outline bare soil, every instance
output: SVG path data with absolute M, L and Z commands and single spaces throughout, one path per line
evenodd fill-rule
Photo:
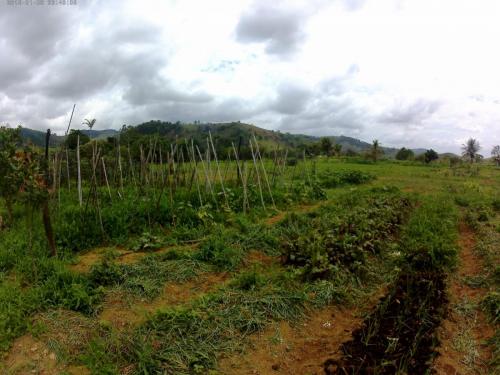
M 182 283 L 167 283 L 164 288 L 160 296 L 151 301 L 145 300 L 140 300 L 127 298 L 126 294 L 118 291 L 117 292 L 108 294 L 98 318 L 110 324 L 114 327 L 119 330 L 136 326 L 147 319 L 149 315 L 160 309 L 183 304 L 219 286 L 230 277 L 228 273 L 208 273 L 200 275 L 198 278 Z
M 154 251 L 150 251 L 146 252 L 142 251 L 135 251 L 119 248 L 113 249 L 119 254 L 114 261 L 117 264 L 132 264 L 136 263 L 149 254 L 157 254 L 169 251 L 169 250 L 180 247 L 188 249 L 192 249 L 198 247 L 197 243 L 187 245 L 179 246 L 180 245 L 164 247 Z M 90 272 L 91 267 L 101 262 L 106 252 L 112 248 L 98 247 L 82 254 L 77 257 L 77 262 L 69 267 L 72 270 L 79 273 L 86 273 Z
M 344 308 L 336 306 L 331 306 L 311 313 L 305 320 L 293 325 L 284 321 L 275 324 L 262 332 L 251 337 L 248 347 L 243 353 L 219 359 L 218 371 L 225 375 L 269 375 L 273 374 L 302 375 L 324 375 L 323 362 L 329 358 L 340 358 L 341 354 L 340 349 L 341 344 L 349 338 L 354 330 L 362 324 L 363 316 L 378 300 L 384 293 L 385 288 L 381 288 L 363 303 L 351 308 Z
M 24 335 L 15 340 L 4 362 L 5 364 L 5 370 L 7 374 L 25 374 L 32 373 L 33 369 L 35 374 L 43 375 L 56 373 L 57 363 L 55 354 L 49 351 L 45 344 L 36 340 L 30 335 Z
M 324 204 L 324 202 L 320 202 L 312 205 L 302 205 L 295 208 L 294 210 L 290 211 L 282 211 L 275 215 L 265 220 L 265 224 L 269 226 L 270 226 L 274 225 L 278 223 L 288 214 L 292 212 L 303 213 L 313 211 L 318 208 Z
M 483 271 L 482 260 L 474 251 L 475 243 L 475 234 L 465 223 L 461 223 L 459 243 L 460 249 L 460 260 L 459 267 L 456 273 L 450 280 L 448 291 L 451 308 L 449 310 L 448 315 L 439 331 L 439 336 L 441 344 L 437 351 L 441 354 L 434 363 L 434 369 L 437 374 L 458 374 L 462 375 L 471 374 L 488 374 L 487 364 L 492 354 L 490 348 L 483 343 L 494 335 L 494 329 L 488 322 L 485 315 L 477 306 L 488 290 L 484 288 L 473 288 L 465 283 L 465 278 L 481 275 Z M 474 350 L 474 354 L 458 350 L 456 343 L 458 336 L 465 331 L 470 341 L 470 350 Z M 471 318 L 460 314 L 452 308 L 465 301 L 476 305 Z
M 361 324 L 362 319 L 356 310 L 341 309 L 337 307 L 331 307 L 315 313 L 304 323 L 294 327 L 287 322 L 280 322 L 252 338 L 250 345 L 250 349 L 246 354 L 222 359 L 219 364 L 219 371 L 224 374 L 241 375 L 294 374 L 298 375 L 311 374 L 323 374 L 323 368 L 322 364 L 327 358 L 337 355 L 340 344 L 350 337 L 352 330 Z

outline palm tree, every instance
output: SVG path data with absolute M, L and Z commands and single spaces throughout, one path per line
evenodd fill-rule
M 494 161 L 496 162 L 497 166 L 500 166 L 500 145 L 495 145 L 497 146 L 494 146 L 491 152 L 491 154 L 493 158 Z
M 342 149 L 342 145 L 337 143 L 333 146 L 334 153 L 336 156 L 340 156 Z
M 88 126 L 90 130 L 92 129 L 96 122 L 96 119 L 90 119 L 92 120 L 86 119 L 83 122 L 83 124 Z
M 472 164 L 476 158 L 478 154 L 477 154 L 481 147 L 480 147 L 479 143 L 476 139 L 470 138 L 469 138 L 466 143 L 462 145 L 462 156 L 465 158 L 469 159 Z
M 383 152 L 381 148 L 380 144 L 378 140 L 373 140 L 372 146 L 369 154 L 373 161 L 375 162 L 378 160 L 378 156 L 382 154 Z

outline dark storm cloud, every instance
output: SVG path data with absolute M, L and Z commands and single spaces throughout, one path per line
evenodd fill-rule
M 6 90 L 13 85 L 29 81 L 33 76 L 38 68 L 51 59 L 61 45 L 68 37 L 71 24 L 75 13 L 63 7 L 8 6 L 2 3 L 0 14 L 0 48 L 2 59 L 0 66 L 0 90 Z
M 363 105 L 356 99 L 364 93 L 354 91 L 348 84 L 353 76 L 359 70 L 351 67 L 344 75 L 330 78 L 320 82 L 311 90 L 301 96 L 301 101 L 297 101 L 294 105 L 300 109 L 300 112 L 290 113 L 282 117 L 280 123 L 279 128 L 284 131 L 301 132 L 318 135 L 347 134 L 358 134 L 364 129 L 366 124 L 372 121 Z M 292 93 L 292 97 L 300 95 L 294 94 L 293 90 L 287 89 Z M 293 109 L 293 104 L 288 106 Z
M 164 80 L 151 79 L 133 85 L 128 89 L 123 98 L 132 105 L 138 105 L 153 104 L 158 102 L 163 103 L 167 102 L 182 103 L 190 102 L 195 103 L 202 103 L 211 101 L 212 97 L 206 93 L 202 92 L 184 92 L 172 87 L 170 83 Z
M 47 126 L 49 120 L 64 117 L 76 102 L 78 113 L 92 110 L 87 101 L 105 94 L 117 93 L 122 99 L 120 106 L 130 117 L 144 120 L 152 108 L 164 106 L 170 108 L 176 104 L 210 102 L 213 98 L 192 84 L 185 89 L 176 86 L 160 73 L 168 65 L 169 47 L 162 42 L 160 29 L 150 24 L 123 17 L 118 13 L 110 17 L 99 18 L 96 9 L 91 9 L 81 17 L 76 17 L 77 13 L 68 13 L 64 7 L 10 7 L 0 15 L 0 25 L 6 30 L 0 38 L 0 49 L 3 56 L 10 56 L 0 66 L 0 93 L 5 97 L 1 104 L 0 123 L 6 122 L 15 123 L 22 122 L 25 126 L 39 128 Z M 105 126 L 112 121 L 112 114 L 98 114 L 108 121 L 100 121 L 100 125 Z M 75 35 L 82 26 L 86 29 L 85 37 L 80 38 Z M 195 104 L 185 110 L 194 113 Z M 4 111 L 15 106 L 16 111 Z
M 269 107 L 273 110 L 283 114 L 298 114 L 302 112 L 305 108 L 310 97 L 311 93 L 308 89 L 291 83 L 284 83 L 279 85 L 277 89 L 277 96 L 275 102 Z
M 266 52 L 273 55 L 288 55 L 296 51 L 299 45 L 304 39 L 303 25 L 305 21 L 305 14 L 295 10 L 291 10 L 284 6 L 280 7 L 266 2 L 258 2 L 245 12 L 244 12 L 239 20 L 236 30 L 236 37 L 239 42 L 246 43 L 265 43 L 266 47 Z
M 142 80 L 147 78 L 146 86 L 151 79 L 157 78 L 158 73 L 166 64 L 163 54 L 154 47 L 158 41 L 159 29 L 149 25 L 135 25 L 129 29 L 123 25 L 117 25 L 108 25 L 107 32 L 102 34 L 94 34 L 91 39 L 81 46 L 74 48 L 63 56 L 58 56 L 41 78 L 39 85 L 43 93 L 51 97 L 75 100 L 82 99 L 111 88 L 124 82 L 140 85 Z
M 430 117 L 441 107 L 442 103 L 439 101 L 423 99 L 420 99 L 410 103 L 397 103 L 393 105 L 393 107 L 388 109 L 387 112 L 379 116 L 378 120 L 383 123 L 403 124 L 407 125 L 418 124 Z
M 352 79 L 359 73 L 360 69 L 358 65 L 352 64 L 347 70 L 345 74 L 329 78 L 321 82 L 319 85 L 320 95 L 332 95 L 336 96 L 341 95 L 346 92 L 351 88 Z
M 220 122 L 245 120 L 253 117 L 265 110 L 265 104 L 259 103 L 249 102 L 239 98 L 232 98 L 206 103 L 200 103 L 186 102 L 178 103 L 170 102 L 159 104 L 150 104 L 144 107 L 144 112 L 147 118 L 154 118 L 172 121 L 178 121 L 191 122 L 196 120 L 212 122 Z
M 0 15 L 0 28 L 2 32 L 0 39 L 13 46 L 17 49 L 20 54 L 29 58 L 34 62 L 37 62 L 53 55 L 57 50 L 58 45 L 65 39 L 69 38 L 69 33 L 75 14 L 75 9 L 70 7 L 48 6 L 6 6 L 2 4 Z

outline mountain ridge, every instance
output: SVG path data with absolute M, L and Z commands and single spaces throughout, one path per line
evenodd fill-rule
M 172 139 L 181 138 L 204 138 L 210 132 L 214 138 L 224 142 L 236 142 L 240 136 L 247 139 L 254 134 L 259 141 L 271 146 L 296 147 L 300 144 L 307 144 L 316 142 L 325 137 L 341 145 L 344 151 L 350 150 L 356 152 L 363 152 L 371 147 L 371 143 L 352 137 L 343 135 L 335 136 L 316 136 L 264 129 L 252 124 L 238 122 L 220 123 L 205 123 L 189 124 L 164 122 L 157 120 L 153 120 L 133 126 L 127 126 L 122 129 L 122 134 L 129 132 L 141 135 L 151 135 L 158 134 Z M 45 143 L 45 132 L 21 126 L 21 136 L 24 140 L 29 141 L 38 146 L 43 147 Z M 93 139 L 105 139 L 109 137 L 116 137 L 121 131 L 113 129 L 78 129 Z M 50 146 L 60 145 L 65 139 L 64 135 L 52 134 Z M 386 156 L 393 157 L 399 149 L 394 147 L 382 147 Z M 417 156 L 427 149 L 417 148 L 411 148 Z

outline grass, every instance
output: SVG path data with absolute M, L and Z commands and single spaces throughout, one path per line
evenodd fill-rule
M 446 166 L 428 166 L 389 162 L 362 164 L 330 158 L 316 163 L 319 185 L 327 186 L 325 204 L 308 213 L 292 214 L 271 226 L 265 222 L 274 210 L 262 211 L 258 194 L 250 197 L 251 211 L 246 214 L 241 213 L 241 191 L 228 189 L 233 211 L 217 211 L 214 206 L 190 204 L 187 199 L 173 208 L 168 205 L 168 193 L 156 213 L 148 201 L 109 204 L 103 214 L 107 235 L 103 235 L 91 210 L 85 216 L 73 207 L 55 210 L 60 258 L 48 259 L 40 223 L 35 216 L 31 236 L 24 223 L 24 211 L 16 207 L 17 226 L 1 233 L 0 242 L 0 350 L 7 351 L 15 338 L 31 331 L 44 341 L 63 363 L 86 366 L 94 374 L 139 373 L 209 373 L 216 368 L 219 356 L 242 351 L 246 345 L 248 336 L 282 320 L 297 322 L 316 309 L 331 305 L 349 306 L 361 303 L 375 290 L 394 281 L 408 269 L 429 268 L 449 272 L 456 265 L 456 230 L 459 210 L 468 210 L 470 223 L 483 235 L 477 250 L 486 259 L 487 271 L 483 278 L 468 281 L 497 288 L 499 279 L 498 256 L 494 250 L 498 240 L 497 223 L 499 174 L 494 168 L 481 167 L 478 171 L 452 170 Z M 211 293 L 194 296 L 180 307 L 164 306 L 136 327 L 121 331 L 98 321 L 95 315 L 104 297 L 118 288 L 127 297 L 155 299 L 168 283 L 183 283 L 203 275 L 222 271 L 228 273 L 229 281 L 215 287 Z M 147 254 L 134 264 L 118 264 L 115 253 L 107 255 L 85 275 L 68 270 L 77 253 L 97 245 L 121 245 Z M 300 204 L 310 204 L 324 198 L 319 186 L 303 184 L 276 189 L 275 199 L 280 210 L 288 211 Z M 280 265 L 286 244 L 292 244 L 305 263 L 297 262 L 293 267 Z M 256 266 L 247 261 L 250 250 L 266 254 L 274 262 Z M 481 306 L 497 315 L 497 301 L 493 294 Z M 160 247 L 193 243 L 197 245 L 188 251 L 182 248 L 159 252 Z M 336 256 L 322 257 L 324 245 L 330 246 Z M 309 273 L 316 268 L 321 277 L 304 277 L 304 268 Z M 498 340 L 492 340 L 496 353 L 500 352 Z M 340 251 L 345 251 L 350 257 L 336 258 Z M 69 197 L 62 193 L 62 207 Z M 467 345 L 466 334 L 458 344 Z M 492 365 L 500 363 L 497 355 Z M 329 272 L 321 273 L 325 264 Z
M 450 269 L 456 264 L 457 252 L 456 240 L 458 227 L 458 214 L 452 201 L 444 196 L 428 196 L 422 199 L 401 232 L 399 243 L 402 256 L 399 260 L 401 271 L 386 295 L 371 314 L 366 318 L 362 327 L 354 331 L 352 339 L 342 345 L 343 356 L 339 364 L 339 370 L 348 373 L 356 373 L 373 372 L 383 374 L 390 374 L 402 372 L 415 373 L 424 373 L 430 370 L 429 365 L 437 354 L 433 351 L 437 344 L 436 330 L 444 316 L 446 310 L 447 300 L 445 293 L 445 271 Z

